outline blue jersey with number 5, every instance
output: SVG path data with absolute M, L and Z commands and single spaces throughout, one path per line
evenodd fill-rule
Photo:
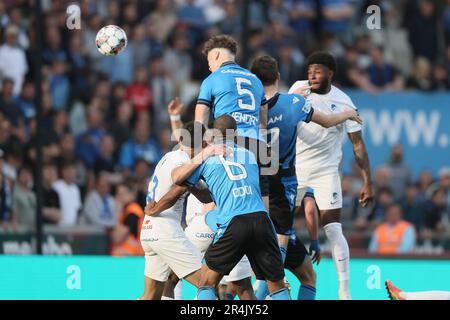
M 186 184 L 193 186 L 201 179 L 205 182 L 218 209 L 217 224 L 227 224 L 234 216 L 258 212 L 267 212 L 261 195 L 259 183 L 259 169 L 254 156 L 251 152 L 232 143 L 226 143 L 231 151 L 226 157 L 220 156 L 210 157 L 198 167 L 196 171 L 187 179 Z
M 206 105 L 211 108 L 214 119 L 226 114 L 231 116 L 237 121 L 237 135 L 258 139 L 261 138 L 259 133 L 260 125 L 260 107 L 266 103 L 264 96 L 264 89 L 260 80 L 252 73 L 233 62 L 226 62 L 218 69 L 207 77 L 202 83 L 197 103 Z

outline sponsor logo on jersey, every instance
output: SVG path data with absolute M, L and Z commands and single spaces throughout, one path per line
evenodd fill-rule
M 197 232 L 195 235 L 197 238 L 206 239 L 213 239 L 214 237 L 214 233 Z
M 331 105 L 331 110 L 334 111 L 336 110 L 337 106 L 334 104 Z
M 302 108 L 302 111 L 305 113 L 310 113 L 311 109 L 311 103 L 307 101 L 306 101 Z
M 269 125 L 277 122 L 282 121 L 283 117 L 283 115 L 281 114 L 278 116 L 270 117 L 268 123 Z
M 334 204 L 338 202 L 338 193 L 336 192 L 335 191 L 332 195 L 332 199 L 330 203 L 331 204 L 333 205 Z

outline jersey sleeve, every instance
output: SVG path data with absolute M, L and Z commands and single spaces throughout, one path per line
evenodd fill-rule
M 212 81 L 211 77 L 207 77 L 202 83 L 197 101 L 197 104 L 202 104 L 207 106 L 211 108 L 212 106 L 213 99 L 212 90 Z
M 292 94 L 293 98 L 293 118 L 295 119 L 295 123 L 302 121 L 307 123 L 311 121 L 312 116 L 314 112 L 314 110 L 311 105 L 311 103 L 306 100 L 300 95 L 296 94 Z
M 348 120 L 344 122 L 344 126 L 347 133 L 351 133 L 355 132 L 360 131 L 362 130 L 362 126 L 358 123 L 356 121 Z M 352 101 L 348 96 L 347 105 L 348 107 L 357 110 L 356 106 L 355 106 Z

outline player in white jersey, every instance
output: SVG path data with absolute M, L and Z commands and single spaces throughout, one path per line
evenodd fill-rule
M 328 129 L 312 122 L 299 124 L 297 139 L 296 169 L 298 181 L 298 190 L 297 199 L 302 199 L 307 187 L 313 188 L 316 201 L 320 211 L 321 221 L 330 244 L 332 256 L 337 270 L 339 282 L 339 299 L 351 299 L 349 287 L 350 272 L 349 267 L 349 249 L 340 224 L 340 214 L 342 206 L 342 195 L 340 178 L 338 169 L 342 156 L 342 142 L 344 134 L 347 133 L 353 145 L 355 159 L 360 169 L 364 184 L 360 192 L 360 203 L 364 208 L 373 201 L 373 196 L 369 160 L 361 132 L 361 125 L 354 121 L 348 120 L 342 124 Z M 349 97 L 339 89 L 331 85 L 332 79 L 336 72 L 336 62 L 333 56 L 326 52 L 317 52 L 308 57 L 308 80 L 295 82 L 288 92 L 302 94 L 314 109 L 326 114 L 338 113 L 346 110 L 357 109 Z
M 160 161 L 156 167 L 148 188 L 147 203 L 157 202 L 164 196 L 170 193 L 176 193 L 180 195 L 172 202 L 161 208 L 158 214 L 150 216 L 146 215 L 143 222 L 140 236 L 141 244 L 145 252 L 145 282 L 144 293 L 141 299 L 149 299 L 156 300 L 160 299 L 166 282 L 172 270 L 180 279 L 185 279 L 197 287 L 199 282 L 202 254 L 187 238 L 181 226 L 181 217 L 184 198 L 182 194 L 186 192 L 186 187 L 180 187 L 173 184 L 171 174 L 173 169 L 189 161 L 193 155 L 195 150 L 201 149 L 201 145 L 196 147 L 194 136 L 198 132 L 201 138 L 205 130 L 202 125 L 191 122 L 185 125 L 184 130 L 191 135 L 190 139 L 180 139 L 180 149 L 166 154 Z M 208 157 L 207 153 L 214 154 L 214 147 L 202 150 L 201 156 Z M 196 193 L 195 188 L 189 191 Z

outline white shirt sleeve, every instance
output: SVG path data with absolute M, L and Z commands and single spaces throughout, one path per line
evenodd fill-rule
M 362 130 L 362 126 L 358 123 L 356 121 L 348 120 L 344 122 L 344 126 L 347 133 L 351 133 L 355 132 L 360 131 Z M 356 110 L 357 110 L 357 108 L 349 97 L 347 95 L 347 102 L 346 106 L 348 106 Z

